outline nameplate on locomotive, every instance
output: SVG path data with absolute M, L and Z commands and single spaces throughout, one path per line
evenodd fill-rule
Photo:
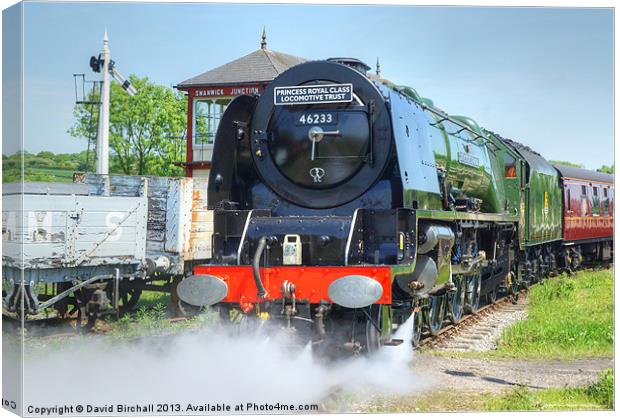
M 458 161 L 463 164 L 478 168 L 480 165 L 479 159 L 475 156 L 467 153 L 462 152 L 458 152 Z
M 353 87 L 351 83 L 345 84 L 332 84 L 314 85 L 279 87 L 274 88 L 274 105 L 301 105 L 331 103 L 348 103 L 353 101 Z

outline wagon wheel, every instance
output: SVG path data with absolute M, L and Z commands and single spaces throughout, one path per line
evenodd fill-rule
M 550 253 L 548 257 L 549 261 L 549 277 L 553 277 L 557 276 L 558 272 L 557 260 L 555 254 L 551 253 Z
M 119 313 L 124 314 L 134 309 L 138 302 L 143 290 L 144 282 L 142 279 L 135 279 L 130 281 L 128 280 L 121 280 L 119 284 Z
M 459 277 L 454 279 L 454 284 L 456 288 L 453 291 L 449 292 L 448 315 L 450 321 L 454 324 L 458 323 L 461 319 L 463 315 L 464 311 L 465 299 L 465 288 L 464 283 L 462 278 Z
M 472 314 L 476 313 L 479 307 L 481 287 L 481 275 L 479 272 L 467 277 L 466 281 L 465 302 L 465 312 Z
M 530 260 L 530 266 L 528 278 L 528 281 L 530 285 L 535 284 L 538 280 L 538 276 L 537 271 L 538 273 L 538 267 L 537 262 L 536 260 L 532 260 L 531 262 Z
M 134 278 L 133 280 L 123 279 L 119 281 L 118 310 L 119 314 L 123 315 L 135 308 L 140 298 L 145 284 L 143 279 L 139 278 Z M 114 302 L 114 283 L 110 282 L 106 288 L 107 296 L 113 305 Z
M 442 327 L 445 314 L 445 294 L 441 295 L 430 296 L 430 300 L 429 305 L 426 312 L 426 325 L 427 325 L 431 335 L 437 336 Z
M 87 289 L 82 288 L 74 292 L 75 304 L 72 312 L 77 312 L 76 323 L 76 332 L 82 334 L 89 333 L 94 327 L 98 318 L 98 311 L 89 311 L 86 306 L 91 297 L 93 292 Z
M 54 304 L 53 307 L 57 313 L 60 318 L 67 318 L 71 314 L 69 311 L 69 303 L 70 301 L 68 297 L 65 297 Z M 70 282 L 62 282 L 56 284 L 56 290 L 53 296 L 55 296 L 62 292 L 67 290 L 73 286 Z M 72 312 L 75 313 L 75 310 Z
M 82 314 L 83 310 L 79 308 L 76 323 L 76 332 L 81 334 L 85 334 L 91 332 L 95 325 L 99 315 L 95 312 L 90 312 L 86 314 Z
M 581 266 L 581 255 L 578 251 L 574 250 L 570 258 L 571 260 L 571 267 L 570 267 L 573 272 L 577 271 Z
M 25 299 L 21 296 L 22 289 L 19 284 L 14 284 L 15 288 L 13 293 L 9 302 L 10 306 L 12 304 L 17 319 L 19 323 L 23 325 L 27 317 L 27 310 L 23 303 Z
M 569 275 L 573 275 L 572 266 L 572 261 L 569 250 L 564 249 L 561 256 L 563 261 L 563 266 L 561 272 L 565 272 Z
M 549 264 L 548 262 L 548 258 L 545 258 L 541 252 L 538 257 L 538 265 L 539 267 L 537 271 L 538 279 L 539 282 L 543 282 L 545 280 L 548 273 L 548 267 L 543 267 Z
M 98 318 L 98 312 L 87 312 L 86 304 L 92 295 L 92 291 L 87 289 L 78 289 L 70 295 L 53 305 L 61 318 L 76 318 L 75 329 L 77 333 L 89 333 L 95 325 Z M 72 282 L 64 282 L 59 284 L 57 292 L 58 293 L 65 291 L 72 287 Z
M 412 315 L 413 315 L 413 327 L 411 341 L 413 347 L 418 347 L 420 343 L 422 335 L 423 321 L 423 313 L 421 308 L 418 302 L 414 308 Z

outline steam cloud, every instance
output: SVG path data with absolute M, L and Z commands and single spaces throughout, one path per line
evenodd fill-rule
M 138 342 L 127 342 L 111 344 L 102 337 L 75 339 L 75 345 L 58 348 L 49 347 L 25 358 L 25 406 L 84 405 L 102 405 L 164 403 L 180 403 L 184 409 L 187 404 L 212 404 L 267 403 L 304 404 L 319 403 L 336 389 L 346 392 L 368 391 L 393 395 L 411 393 L 423 387 L 423 382 L 413 374 L 409 365 L 413 357 L 410 341 L 412 327 L 411 318 L 396 331 L 395 337 L 406 341 L 399 346 L 383 348 L 372 356 L 352 358 L 328 363 L 312 355 L 310 346 L 292 349 L 284 335 L 266 335 L 238 336 L 220 329 L 205 329 L 198 332 L 173 336 L 146 338 Z M 347 411 L 346 404 L 341 409 Z

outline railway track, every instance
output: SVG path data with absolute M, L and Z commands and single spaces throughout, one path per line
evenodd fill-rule
M 478 312 L 463 317 L 458 324 L 450 324 L 440 330 L 438 334 L 434 337 L 429 334 L 423 335 L 419 348 L 458 351 L 481 351 L 477 348 L 484 348 L 488 349 L 493 347 L 480 347 L 480 342 L 484 340 L 488 342 L 501 335 L 501 330 L 509 323 L 515 322 L 525 317 L 526 313 L 528 288 L 520 290 L 516 295 L 507 295 L 493 303 L 487 304 L 479 308 Z M 580 271 L 591 272 L 600 269 L 609 269 L 614 267 L 612 262 L 595 264 L 583 264 L 578 270 L 569 272 L 570 275 Z M 501 317 L 506 315 L 509 321 Z
M 13 315 L 7 315 L 3 314 L 3 332 L 9 332 L 17 335 L 23 332 L 25 339 L 38 338 L 47 338 L 70 337 L 78 335 L 76 328 L 77 322 L 75 318 L 62 318 L 57 316 L 53 316 L 28 320 L 23 325 L 21 320 Z
M 499 299 L 494 303 L 490 303 L 483 306 L 474 314 L 469 314 L 465 316 L 456 324 L 451 324 L 441 329 L 436 337 L 426 334 L 420 343 L 419 349 L 452 349 L 456 351 L 468 351 L 480 341 L 493 335 L 498 330 L 497 325 L 504 321 L 498 316 L 505 313 L 521 313 L 524 317 L 526 304 L 527 289 L 523 289 L 515 295 L 508 295 Z M 475 327 L 479 328 L 474 333 L 470 333 Z
M 73 338 L 82 335 L 104 335 L 109 333 L 112 328 L 108 326 L 110 318 L 99 318 L 97 327 L 93 329 L 84 329 L 78 331 L 76 315 L 64 318 L 54 315 L 26 320 L 23 326 L 20 319 L 13 314 L 3 313 L 3 332 L 15 335 L 21 335 L 22 331 L 25 340 L 48 340 L 60 338 Z M 176 316 L 165 319 L 171 324 L 188 321 L 192 317 L 180 317 Z

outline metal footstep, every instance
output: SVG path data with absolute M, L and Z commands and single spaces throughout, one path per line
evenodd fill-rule
M 387 346 L 398 346 L 402 344 L 404 340 L 400 339 L 394 339 L 387 341 L 382 345 Z

